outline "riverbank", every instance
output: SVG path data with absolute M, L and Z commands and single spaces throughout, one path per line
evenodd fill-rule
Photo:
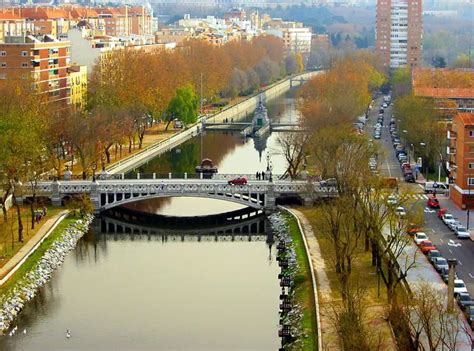
M 24 305 L 36 295 L 37 290 L 49 280 L 52 274 L 62 263 L 68 252 L 75 248 L 77 242 L 87 231 L 93 218 L 90 214 L 83 218 L 78 218 L 71 215 L 61 221 L 49 235 L 29 256 L 16 271 L 0 288 L 0 301 L 2 305 L 0 312 L 0 332 L 8 330 L 14 319 L 21 311 Z M 9 333 L 14 333 L 15 328 Z
M 284 230 L 288 236 L 289 242 L 292 252 L 296 261 L 294 266 L 289 270 L 293 283 L 292 291 L 291 295 L 294 309 L 286 315 L 281 315 L 281 320 L 285 323 L 289 322 L 294 329 L 293 333 L 293 337 L 290 342 L 283 345 L 284 350 L 298 351 L 303 350 L 320 350 L 318 338 L 318 316 L 317 299 L 314 279 L 309 259 L 306 248 L 305 241 L 296 217 L 290 211 L 286 210 L 279 212 L 277 216 L 283 221 Z M 272 216 L 271 220 L 274 224 L 279 222 Z M 285 271 L 281 270 L 284 277 Z M 286 240 L 283 236 L 281 239 Z M 298 316 L 292 318 L 291 316 Z

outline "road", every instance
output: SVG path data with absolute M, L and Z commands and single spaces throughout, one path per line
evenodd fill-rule
M 443 256 L 448 259 L 456 258 L 458 262 L 457 271 L 459 277 L 466 283 L 469 292 L 474 298 L 474 242 L 468 239 L 462 240 L 458 240 L 456 236 L 437 216 L 436 211 L 430 211 L 425 208 L 425 223 L 424 230 L 431 240 L 436 246 Z M 403 183 L 402 174 L 399 163 L 396 157 L 389 131 L 389 125 L 393 104 L 384 110 L 384 123 L 382 127 L 381 139 L 374 142 L 380 146 L 381 154 L 379 158 L 379 168 L 382 176 L 398 177 Z M 410 192 L 415 204 L 420 204 L 426 207 L 426 202 L 427 196 L 423 194 L 423 189 L 421 185 L 417 184 L 406 184 L 405 182 L 404 186 Z M 453 215 L 458 218 L 462 223 L 466 224 L 466 213 L 456 208 L 454 204 L 447 197 L 438 195 L 441 206 L 448 208 Z M 373 133 L 373 126 L 377 123 L 377 119 L 382 102 L 382 98 L 378 98 L 369 116 L 366 133 L 372 135 Z

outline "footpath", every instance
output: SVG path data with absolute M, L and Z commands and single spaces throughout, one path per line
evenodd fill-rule
M 51 233 L 61 221 L 65 218 L 69 211 L 65 210 L 57 214 L 52 217 L 45 222 L 34 236 L 26 242 L 23 246 L 0 270 L 0 286 L 4 284 L 19 268 L 25 261 L 39 246 Z

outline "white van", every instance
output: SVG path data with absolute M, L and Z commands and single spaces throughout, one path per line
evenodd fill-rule
M 444 183 L 432 182 L 426 182 L 424 188 L 424 190 L 426 194 L 430 193 L 445 194 L 449 189 L 449 188 L 448 184 Z

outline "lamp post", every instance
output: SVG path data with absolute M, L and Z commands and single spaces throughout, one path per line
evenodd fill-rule
M 404 133 L 404 144 L 407 144 L 407 135 L 408 131 L 405 129 L 401 131 Z M 410 155 L 408 152 L 408 162 L 410 165 L 410 159 L 411 161 Z M 414 158 L 414 155 L 413 156 Z
M 468 198 L 466 202 L 467 212 L 467 218 L 466 229 L 469 230 L 470 218 L 470 203 L 471 191 L 471 187 L 469 175 L 468 175 L 467 179 L 468 193 Z
M 428 147 L 427 143 L 423 142 L 420 142 L 420 146 L 426 147 L 425 148 L 425 161 L 424 159 L 425 167 L 425 182 L 428 182 L 428 155 Z
M 95 161 L 92 165 L 92 169 L 93 173 L 92 181 L 95 182 L 96 180 L 96 172 L 95 174 L 97 167 L 97 165 Z

